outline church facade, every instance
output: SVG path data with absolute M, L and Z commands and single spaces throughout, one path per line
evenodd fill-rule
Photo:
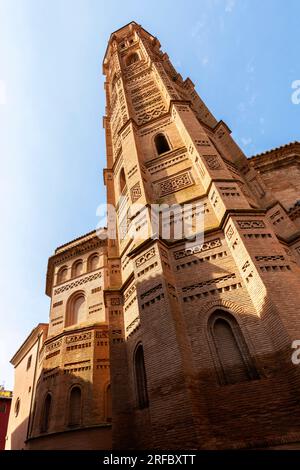
M 107 106 L 104 124 L 106 137 L 107 163 L 104 174 L 109 210 L 107 228 L 89 233 L 58 248 L 49 260 L 46 292 L 51 298 L 49 325 L 43 332 L 34 357 L 34 374 L 22 448 L 31 449 L 220 449 L 292 445 L 300 440 L 300 366 L 292 361 L 293 346 L 300 337 L 300 142 L 295 142 L 250 158 L 246 157 L 232 138 L 228 126 L 215 118 L 195 90 L 191 80 L 177 73 L 157 39 L 133 21 L 111 35 L 103 62 Z M 15 408 L 18 398 L 20 410 L 27 390 L 21 390 L 18 384 L 24 381 L 30 341 L 26 340 L 15 357 L 15 377 L 18 395 L 14 394 L 8 436 L 16 435 L 21 428 Z M 185 226 L 184 236 L 178 237 L 178 227 Z M 201 220 L 201 234 L 196 231 Z

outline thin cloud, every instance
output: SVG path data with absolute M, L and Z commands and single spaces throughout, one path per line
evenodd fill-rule
M 232 12 L 235 6 L 235 0 L 227 0 L 225 7 L 225 12 L 230 13 Z
M 242 143 L 245 147 L 251 144 L 252 142 L 252 138 L 248 137 L 249 138 L 243 137 L 242 136 L 241 141 Z
M 7 102 L 7 94 L 6 89 L 7 91 L 6 82 L 4 80 L 0 80 L 0 105 L 5 105 Z

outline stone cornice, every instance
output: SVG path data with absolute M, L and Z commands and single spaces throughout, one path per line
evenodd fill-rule
M 272 149 L 267 151 L 249 158 L 250 165 L 261 172 L 295 163 L 300 164 L 300 142 L 296 141 L 274 149 Z
M 96 323 L 95 323 L 88 325 L 74 328 L 74 327 L 65 328 L 63 331 L 58 334 L 56 334 L 47 338 L 44 343 L 43 346 L 44 347 L 53 342 L 61 338 L 74 334 L 80 334 L 80 333 L 92 330 L 103 330 L 108 331 L 108 324 L 104 322 L 98 323 L 100 322 Z

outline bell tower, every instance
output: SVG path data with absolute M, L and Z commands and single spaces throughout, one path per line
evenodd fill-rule
M 107 167 L 104 172 L 108 204 L 116 209 L 117 231 L 114 216 L 108 215 L 108 287 L 104 292 L 106 308 L 109 314 L 111 381 L 113 418 L 113 444 L 115 448 L 164 448 L 173 449 L 220 448 L 275 445 L 299 437 L 299 371 L 290 361 L 292 341 L 300 337 L 299 303 L 299 260 L 293 252 L 293 243 L 299 230 L 230 135 L 231 131 L 223 121 L 217 121 L 196 92 L 192 80 L 182 78 L 172 65 L 167 54 L 162 52 L 159 40 L 133 21 L 111 35 L 103 63 L 106 97 L 106 115 L 104 119 L 107 153 Z M 201 237 L 187 243 L 186 237 L 195 229 L 197 218 L 202 220 Z M 280 210 L 284 223 L 280 232 L 274 225 L 274 215 Z M 175 237 L 176 228 L 186 222 L 188 227 L 184 237 Z M 162 208 L 153 224 L 153 206 Z M 169 236 L 163 236 L 164 225 L 170 229 Z M 166 223 L 162 213 L 169 214 Z M 288 417 L 293 413 L 293 423 Z

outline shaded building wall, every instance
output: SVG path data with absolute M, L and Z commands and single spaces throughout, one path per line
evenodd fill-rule
M 204 240 L 191 246 L 170 236 L 160 240 L 151 238 L 151 232 L 141 237 L 122 236 L 120 226 L 117 244 L 108 244 L 108 259 L 120 259 L 121 269 L 119 280 L 115 278 L 104 294 L 110 321 L 110 346 L 113 411 L 113 447 L 118 448 L 234 448 L 271 445 L 299 439 L 300 423 L 298 394 L 300 370 L 291 363 L 291 343 L 300 336 L 298 309 L 299 258 L 292 245 L 299 242 L 298 228 L 284 209 L 282 226 L 275 223 L 279 202 L 233 140 L 225 123 L 217 122 L 195 91 L 190 80 L 183 80 L 173 67 L 166 54 L 161 52 L 159 41 L 136 24 L 132 23 L 117 31 L 111 37 L 104 61 L 106 80 L 107 114 L 104 120 L 107 146 L 107 168 L 105 172 L 108 200 L 115 205 L 120 225 L 134 226 L 137 235 L 150 220 L 150 204 L 180 204 L 194 202 L 194 209 L 187 215 L 192 221 L 199 212 L 204 216 Z M 143 394 L 147 392 L 149 401 L 141 403 L 140 394 L 141 375 L 136 366 L 136 351 L 141 345 L 143 349 L 145 374 Z M 215 323 L 225 329 L 231 349 L 219 352 L 223 342 L 216 338 Z M 163 134 L 167 145 L 162 153 L 155 142 L 158 134 Z M 171 230 L 184 219 L 180 212 L 171 219 Z
M 48 324 L 41 324 L 36 327 L 25 341 L 12 360 L 14 367 L 14 390 L 11 410 L 7 434 L 6 450 L 19 450 L 26 448 L 26 440 L 29 434 L 30 417 L 32 412 L 37 377 L 39 352 L 41 348 L 47 332 Z

